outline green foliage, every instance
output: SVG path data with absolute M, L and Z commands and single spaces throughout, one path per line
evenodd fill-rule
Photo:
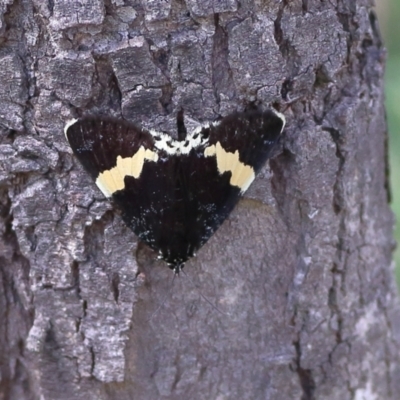
M 381 20 L 387 23 L 382 28 L 384 35 L 384 41 L 388 49 L 388 58 L 385 81 L 386 87 L 386 106 L 389 130 L 389 148 L 390 176 L 392 195 L 392 208 L 396 216 L 397 222 L 395 232 L 396 243 L 400 243 L 400 142 L 400 44 L 400 25 L 398 22 L 400 15 L 400 2 L 397 0 L 391 0 L 386 3 L 383 11 L 387 16 Z M 395 252 L 396 272 L 397 281 L 400 287 L 400 248 L 398 247 Z
M 389 131 L 389 149 L 390 171 L 390 176 L 392 196 L 392 208 L 396 216 L 397 222 L 395 232 L 396 243 L 400 243 L 400 184 L 400 123 L 400 110 L 399 106 L 400 102 L 400 54 L 396 55 L 392 54 L 388 60 L 386 72 L 386 107 L 388 119 Z M 400 287 L 400 248 L 398 247 L 395 252 L 396 270 L 397 281 Z

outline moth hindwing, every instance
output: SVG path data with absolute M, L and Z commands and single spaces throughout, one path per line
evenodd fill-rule
M 229 114 L 219 122 L 200 127 L 187 134 L 182 119 L 178 117 L 178 140 L 174 139 L 167 134 L 141 128 L 124 120 L 91 116 L 70 122 L 65 129 L 66 136 L 75 155 L 106 197 L 111 198 L 128 227 L 132 229 L 138 237 L 159 253 L 160 257 L 177 273 L 184 264 L 211 236 L 231 212 L 242 194 L 246 191 L 267 159 L 285 124 L 284 116 L 272 110 L 253 111 Z

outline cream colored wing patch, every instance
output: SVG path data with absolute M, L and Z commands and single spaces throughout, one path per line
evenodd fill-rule
M 96 180 L 96 184 L 106 197 L 111 197 L 116 191 L 124 189 L 125 185 L 124 180 L 125 176 L 131 176 L 135 178 L 139 177 L 142 171 L 143 167 L 145 161 L 151 161 L 156 162 L 158 159 L 158 154 L 141 146 L 137 152 L 131 157 L 123 158 L 120 156 L 117 157 L 117 164 L 114 168 L 101 172 Z
M 225 172 L 231 172 L 230 184 L 233 186 L 237 186 L 241 189 L 241 193 L 244 193 L 248 188 L 255 178 L 255 173 L 252 167 L 240 162 L 239 157 L 239 153 L 237 149 L 235 153 L 227 152 L 225 151 L 219 142 L 217 142 L 216 145 L 208 146 L 204 151 L 204 156 L 208 157 L 212 156 L 216 156 L 218 172 L 222 174 Z

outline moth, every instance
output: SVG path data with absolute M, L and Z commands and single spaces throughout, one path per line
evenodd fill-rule
M 145 129 L 125 120 L 95 116 L 86 116 L 80 119 L 71 121 L 65 126 L 65 134 L 74 154 L 106 197 L 111 199 L 126 224 L 140 239 L 157 252 L 175 273 L 179 273 L 188 259 L 194 256 L 224 221 L 255 178 L 257 173 L 267 160 L 285 125 L 285 117 L 273 109 L 234 112 L 218 122 L 199 127 L 187 134 L 182 111 L 177 116 L 177 139 L 172 138 L 169 134 Z

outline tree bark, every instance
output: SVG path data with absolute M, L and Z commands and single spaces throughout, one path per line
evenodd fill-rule
M 400 391 L 400 312 L 393 272 L 393 218 L 388 205 L 387 142 L 382 79 L 385 55 L 370 0 L 315 1 L 191 0 L 53 0 L 0 0 L 0 400 L 52 399 L 320 399 L 397 399 Z M 289 122 L 274 155 L 230 217 L 172 283 L 172 272 L 130 232 L 71 154 L 62 127 L 70 117 L 86 114 L 108 114 L 131 120 L 147 128 L 175 131 L 176 112 L 183 105 L 189 128 L 243 108 L 251 102 L 278 107 Z M 201 296 L 207 297 L 220 311 L 210 306 Z

